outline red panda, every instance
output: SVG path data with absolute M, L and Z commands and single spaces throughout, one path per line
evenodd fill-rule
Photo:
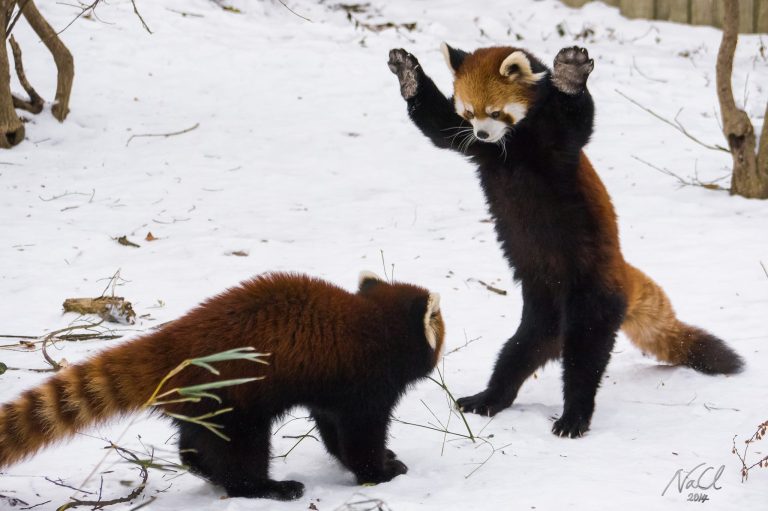
M 678 320 L 664 291 L 645 274 L 625 262 L 620 249 L 616 216 L 607 191 L 582 150 L 593 131 L 594 104 L 585 83 L 595 64 L 583 47 L 564 48 L 556 55 L 552 71 L 524 49 L 508 47 L 481 48 L 470 54 L 443 44 L 443 55 L 454 76 L 454 97 L 449 100 L 428 77 L 415 57 L 401 49 L 390 50 L 389 69 L 396 75 L 412 121 L 437 147 L 457 150 L 475 162 L 500 244 L 517 280 L 522 283 L 523 307 L 521 324 L 501 350 L 487 388 L 478 394 L 457 400 L 463 410 L 493 416 L 513 403 L 523 382 L 548 360 L 563 357 L 564 408 L 552 431 L 559 436 L 580 437 L 588 429 L 594 409 L 595 396 L 619 329 L 623 330 L 634 344 L 666 363 L 687 365 L 706 374 L 731 374 L 740 371 L 744 361 L 716 336 Z
M 262 376 L 262 380 L 217 390 L 221 405 L 210 400 L 161 405 L 163 411 L 193 417 L 231 406 L 233 411 L 215 417 L 230 441 L 222 439 L 197 424 L 174 419 L 180 432 L 179 447 L 182 461 L 191 471 L 226 489 L 231 497 L 259 497 L 288 500 L 302 496 L 303 484 L 296 481 L 276 481 L 269 478 L 270 426 L 275 419 L 297 404 L 308 407 L 328 451 L 356 475 L 359 484 L 386 482 L 408 469 L 386 446 L 390 413 L 410 383 L 427 376 L 435 366 L 443 346 L 444 328 L 437 294 L 411 284 L 386 282 L 365 271 L 354 294 L 321 280 L 298 274 L 274 273 L 255 277 L 210 299 L 162 329 L 103 352 L 82 363 L 67 368 L 0 408 L 0 468 L 9 466 L 44 447 L 112 417 L 139 411 L 163 378 L 183 361 L 245 346 L 270 354 L 268 366 L 240 360 L 217 364 L 218 377 L 199 367 L 188 367 L 168 380 L 168 389 L 219 380 Z

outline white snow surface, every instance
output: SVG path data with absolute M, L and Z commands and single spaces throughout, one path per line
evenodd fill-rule
M 132 327 L 121 326 L 123 339 L 57 344 L 51 355 L 74 362 L 179 316 L 202 300 L 255 274 L 272 270 L 304 271 L 354 290 L 359 270 L 382 272 L 382 251 L 388 272 L 441 293 L 448 334 L 443 370 L 450 390 L 460 397 L 483 389 L 501 345 L 516 329 L 521 309 L 521 295 L 500 252 L 472 164 L 457 154 L 435 148 L 412 124 L 386 61 L 389 48 L 407 47 L 447 94 L 452 84 L 438 46 L 443 40 L 466 50 L 492 45 L 520 45 L 549 63 L 561 46 L 585 45 L 597 64 L 589 82 L 597 110 L 595 133 L 586 150 L 616 204 L 625 258 L 651 275 L 668 292 L 681 318 L 721 336 L 748 361 L 745 372 L 734 377 L 708 377 L 687 368 L 661 366 L 619 337 L 596 404 L 591 430 L 582 440 L 560 439 L 549 432 L 562 407 L 560 363 L 550 364 L 525 383 L 514 406 L 492 419 L 468 414 L 469 426 L 487 440 L 483 443 L 396 422 L 392 424 L 390 444 L 411 471 L 385 484 L 363 488 L 311 438 L 304 441 L 284 460 L 272 461 L 273 477 L 305 482 L 306 496 L 294 502 L 224 498 L 224 492 L 191 475 L 150 472 L 148 486 L 137 501 L 106 508 L 125 511 L 154 498 L 143 510 L 333 510 L 356 500 L 381 499 L 391 510 L 538 509 L 670 509 L 689 506 L 688 493 L 707 493 L 707 509 L 766 509 L 768 471 L 756 469 L 744 484 L 732 450 L 768 418 L 766 366 L 768 279 L 759 261 L 768 265 L 768 202 L 732 197 L 725 192 L 685 186 L 640 161 L 706 182 L 728 175 L 730 155 L 700 146 L 620 96 L 619 91 L 681 125 L 706 143 L 723 145 L 714 80 L 719 30 L 621 18 L 618 10 L 596 2 L 576 11 L 555 1 L 373 1 L 366 12 L 351 15 L 362 22 L 417 22 L 416 30 L 369 31 L 358 26 L 330 1 L 285 0 L 307 22 L 276 1 L 233 1 L 240 13 L 225 11 L 209 0 L 136 1 L 153 34 L 144 31 L 128 0 L 116 0 L 97 8 L 98 19 L 79 19 L 61 35 L 75 56 L 76 74 L 69 118 L 60 125 L 47 111 L 28 120 L 26 142 L 0 155 L 0 214 L 2 218 L 0 335 L 38 335 L 69 325 L 76 316 L 60 312 L 65 297 L 98 295 L 117 268 L 128 282 L 117 289 L 145 317 Z M 104 499 L 127 494 L 139 474 L 113 454 L 101 465 L 106 438 L 139 452 L 154 446 L 157 457 L 177 461 L 170 423 L 149 416 L 117 421 L 46 450 L 0 474 L 0 493 L 48 511 L 80 495 L 45 478 L 98 493 L 102 476 Z M 768 98 L 768 63 L 758 35 L 741 36 L 734 66 L 733 89 L 759 132 Z M 403 421 L 425 425 L 448 420 L 446 393 L 426 380 L 406 394 L 394 414 Z M 16 29 L 30 80 L 50 102 L 56 85 L 53 62 L 23 20 Z M 680 468 L 685 472 L 701 464 L 726 467 L 714 490 L 665 488 Z M 0 377 L 0 402 L 44 381 L 46 374 L 11 369 Z M 302 418 L 274 435 L 274 454 L 285 453 L 312 424 Z M 0 350 L 0 360 L 13 368 L 46 368 L 41 353 Z M 54 27 L 62 29 L 78 11 L 62 3 L 37 2 Z M 133 135 L 179 131 L 200 124 L 181 136 L 129 138 Z M 752 447 L 750 460 L 766 455 L 768 439 Z M 465 426 L 454 415 L 448 429 L 466 435 Z M 509 291 L 505 297 L 487 290 L 477 279 Z M 113 239 L 125 235 L 141 247 L 125 247 Z M 585 27 L 594 32 L 576 40 Z M 159 240 L 143 241 L 149 231 Z

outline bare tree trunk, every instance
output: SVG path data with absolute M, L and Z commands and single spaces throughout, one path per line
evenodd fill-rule
M 0 148 L 9 148 L 21 142 L 24 138 L 25 129 L 14 108 L 12 95 L 10 87 L 10 68 L 6 43 L 6 29 L 13 6 L 15 0 L 0 0 L 0 40 L 2 44 L 0 48 Z
M 768 103 L 766 106 L 766 111 L 763 118 L 763 124 L 760 137 L 759 144 L 757 162 L 757 170 L 759 175 L 763 176 L 763 181 L 768 181 Z
M 720 105 L 723 124 L 723 131 L 728 143 L 733 159 L 733 169 L 730 193 L 750 198 L 768 198 L 768 169 L 764 166 L 759 170 L 754 129 L 746 112 L 737 108 L 733 95 L 731 81 L 734 55 L 738 39 L 739 9 L 739 0 L 724 0 L 723 34 L 717 58 L 716 71 L 717 94 Z M 763 164 L 768 157 L 762 155 Z M 760 145 L 765 146 L 765 136 Z M 763 133 L 767 132 L 764 125 Z
M 74 76 L 74 63 L 72 55 L 60 39 L 55 31 L 43 17 L 32 0 L 28 0 L 23 5 L 23 11 L 24 17 L 52 54 L 57 70 L 57 88 L 52 113 L 57 120 L 63 122 L 69 112 L 69 102 Z

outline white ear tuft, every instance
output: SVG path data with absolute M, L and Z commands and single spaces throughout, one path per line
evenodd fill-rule
M 375 273 L 370 271 L 365 270 L 360 272 L 358 280 L 358 286 L 362 286 L 366 281 L 374 280 L 384 282 L 384 280 L 380 276 Z
M 431 314 L 440 311 L 440 297 L 439 293 L 434 292 L 429 294 L 427 306 L 427 311 Z
M 437 338 L 435 330 L 431 323 L 432 315 L 440 311 L 440 295 L 437 293 L 430 293 L 427 302 L 424 319 L 425 333 L 426 338 L 432 349 L 435 350 L 437 343 Z
M 519 80 L 525 81 L 530 83 L 534 83 L 540 80 L 545 74 L 544 72 L 540 73 L 533 73 L 531 67 L 530 61 L 523 51 L 515 51 L 505 58 L 500 67 L 499 72 L 501 75 L 507 77 L 510 81 Z
M 452 65 L 451 62 L 449 47 L 446 42 L 441 42 L 440 48 L 444 58 L 447 65 L 454 75 L 455 75 L 455 70 Z

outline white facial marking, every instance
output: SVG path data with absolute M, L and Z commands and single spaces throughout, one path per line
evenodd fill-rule
M 507 124 L 504 122 L 490 118 L 480 119 L 470 119 L 470 122 L 474 129 L 475 137 L 482 142 L 494 143 L 500 140 L 505 135 L 507 128 Z M 489 135 L 485 138 L 478 137 L 478 132 L 484 132 Z
M 510 103 L 504 106 L 503 111 L 512 117 L 514 123 L 517 123 L 524 118 L 527 112 L 527 109 L 525 105 L 518 103 Z
M 465 106 L 462 100 L 457 96 L 455 96 L 454 100 L 456 112 L 460 115 L 464 115 L 463 114 L 465 110 Z
M 437 293 L 430 293 L 428 299 L 424 318 L 425 334 L 427 340 L 433 350 L 435 350 L 437 346 L 437 334 L 431 322 L 432 315 L 440 310 L 439 304 L 440 300 L 440 295 Z
M 375 273 L 370 271 L 361 271 L 359 275 L 358 282 L 358 286 L 362 285 L 364 281 L 370 280 L 385 281 Z

